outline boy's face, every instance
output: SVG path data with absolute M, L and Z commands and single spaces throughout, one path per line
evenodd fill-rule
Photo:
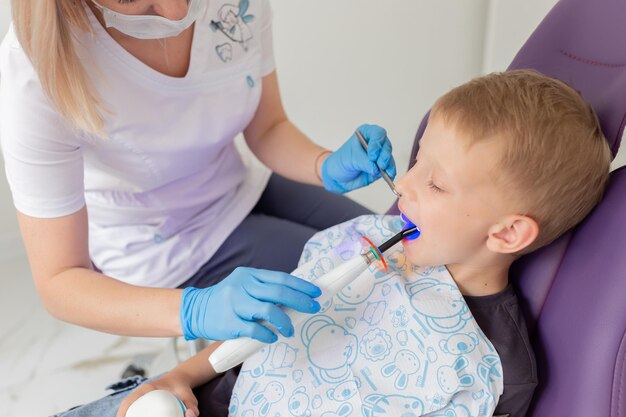
M 432 116 L 421 140 L 416 165 L 395 183 L 402 196 L 398 203 L 400 211 L 422 230 L 420 237 L 414 240 L 403 240 L 406 255 L 412 263 L 423 266 L 436 265 L 472 264 L 478 267 L 483 266 L 488 252 L 486 245 L 489 230 L 506 212 L 506 202 L 493 177 L 501 152 L 496 140 L 481 140 L 468 147 L 469 140 L 451 124 L 446 124 L 441 117 Z

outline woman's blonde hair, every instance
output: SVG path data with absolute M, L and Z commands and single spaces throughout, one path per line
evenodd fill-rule
M 430 117 L 443 117 L 468 135 L 469 145 L 477 141 L 495 139 L 502 144 L 502 156 L 494 177 L 503 187 L 509 201 L 514 201 L 523 212 L 536 220 L 540 228 L 538 238 L 525 252 L 531 251 L 547 244 L 580 222 L 600 200 L 609 176 L 611 153 L 595 112 L 579 93 L 563 82 L 531 70 L 516 70 L 500 73 L 494 73 L 475 79 L 452 90 L 440 98 L 434 106 Z
M 11 0 L 13 22 L 17 37 L 22 47 L 36 71 L 43 89 L 58 111 L 74 128 L 101 136 L 103 131 L 103 122 L 100 110 L 100 99 L 89 77 L 76 52 L 72 31 L 76 29 L 87 32 L 93 31 L 81 0 Z

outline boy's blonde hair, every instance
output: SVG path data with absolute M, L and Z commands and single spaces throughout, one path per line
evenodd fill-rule
M 43 89 L 60 114 L 75 128 L 102 136 L 103 124 L 100 108 L 100 100 L 85 70 L 76 53 L 72 31 L 76 30 L 91 32 L 93 31 L 81 0 L 11 0 L 13 23 L 17 38 L 37 73 Z
M 526 214 L 539 224 L 539 234 L 536 241 L 521 253 L 527 253 L 549 243 L 582 220 L 600 200 L 609 176 L 611 153 L 594 111 L 578 92 L 560 81 L 530 70 L 517 70 L 499 73 L 494 73 L 474 79 L 446 93 L 434 105 L 431 117 L 441 117 L 469 136 L 471 143 L 486 139 L 501 141 L 503 153 L 494 178 L 520 210 L 519 214 Z

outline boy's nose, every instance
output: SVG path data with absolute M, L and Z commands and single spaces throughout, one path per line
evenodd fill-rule
M 401 201 L 417 203 L 418 199 L 417 180 L 414 174 L 410 170 L 395 182 L 395 186 L 397 190 L 402 196 L 398 199 Z
M 395 187 L 397 191 L 402 195 L 400 196 L 406 196 L 406 192 L 408 191 L 406 185 L 406 179 L 407 175 L 405 174 L 394 182 Z

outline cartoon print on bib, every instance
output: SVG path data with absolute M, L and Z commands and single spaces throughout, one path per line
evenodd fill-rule
M 309 397 L 306 393 L 306 388 L 302 386 L 295 389 L 289 398 L 288 403 L 289 412 L 295 417 L 306 417 L 311 416 L 311 412 L 309 408 L 310 402 Z
M 417 417 L 423 414 L 424 407 L 422 401 L 416 397 L 400 395 L 388 395 L 372 394 L 365 398 L 362 410 L 362 415 L 366 417 L 388 416 Z M 402 410 L 402 414 L 395 414 L 397 410 Z
M 246 369 L 241 371 L 243 373 L 249 373 L 253 377 L 258 377 L 264 374 L 265 372 L 266 363 L 269 358 L 272 349 L 272 345 L 267 345 L 260 350 L 254 357 L 255 365 L 253 366 L 246 367 Z
M 334 400 L 339 401 L 343 401 L 347 400 L 351 398 L 358 393 L 358 389 L 360 386 L 360 380 L 357 376 L 354 380 L 348 380 L 343 382 L 331 389 L 327 390 L 327 397 Z
M 390 353 L 392 345 L 391 336 L 384 329 L 376 328 L 369 331 L 363 337 L 360 349 L 361 354 L 367 359 L 371 361 L 380 361 L 386 358 Z
M 464 334 L 455 334 L 446 339 L 441 340 L 440 345 L 441 350 L 447 353 L 458 355 L 471 352 L 475 348 L 478 343 L 478 338 L 475 333 Z
M 463 357 L 459 357 L 452 366 L 445 365 L 440 367 L 437 372 L 438 381 L 443 391 L 447 393 L 453 393 L 460 387 L 469 387 L 474 383 L 474 379 L 472 375 L 466 374 L 465 375 L 464 370 L 468 365 L 468 361 Z
M 383 320 L 384 316 L 387 306 L 387 301 L 368 302 L 361 318 L 361 320 L 365 322 L 371 326 L 375 326 Z
M 297 349 L 293 348 L 286 343 L 280 342 L 275 345 L 272 354 L 270 363 L 273 369 L 290 368 L 292 367 L 296 357 Z
M 455 285 L 443 283 L 438 280 L 430 278 L 425 278 L 417 281 L 406 286 L 407 293 L 411 296 L 411 305 L 416 312 L 423 316 L 426 326 L 423 327 L 423 331 L 428 332 L 431 330 L 440 333 L 453 333 L 462 329 L 471 318 L 471 314 L 460 293 Z M 437 303 L 433 303 L 429 300 L 437 296 L 446 296 L 446 305 L 442 306 Z
M 350 366 L 354 361 L 356 357 L 358 348 L 358 339 L 344 328 L 336 324 L 332 318 L 322 315 L 316 315 L 307 321 L 303 326 L 301 334 L 302 340 L 307 349 L 307 354 L 310 364 L 318 370 L 320 376 L 324 381 L 332 383 L 341 382 L 350 375 Z M 334 354 L 327 354 L 330 352 Z
M 430 413 L 444 417 L 457 416 L 487 417 L 492 415 L 502 390 L 502 370 L 499 357 L 474 320 L 457 286 L 445 267 L 424 268 L 409 264 L 400 244 L 385 253 L 390 268 L 386 274 L 371 267 L 326 303 L 320 313 L 313 315 L 296 327 L 295 337 L 282 337 L 244 362 L 241 373 L 246 380 L 236 384 L 231 402 L 232 416 L 264 416 L 303 417 L 314 416 L 415 417 Z M 360 253 L 359 235 L 365 235 L 379 245 L 399 231 L 403 223 L 395 216 L 363 216 L 318 233 L 305 246 L 299 267 L 292 274 L 313 282 L 346 260 Z
M 386 377 L 391 377 L 395 376 L 394 387 L 398 390 L 402 390 L 406 389 L 409 383 L 409 377 L 417 372 L 420 368 L 420 360 L 417 355 L 409 350 L 401 350 L 396 355 L 394 361 L 383 366 L 381 374 Z
M 259 393 L 255 394 L 252 398 L 252 405 L 260 405 L 259 415 L 264 417 L 269 415 L 272 405 L 277 402 L 283 398 L 285 393 L 284 386 L 280 383 L 276 381 L 272 381 Z

